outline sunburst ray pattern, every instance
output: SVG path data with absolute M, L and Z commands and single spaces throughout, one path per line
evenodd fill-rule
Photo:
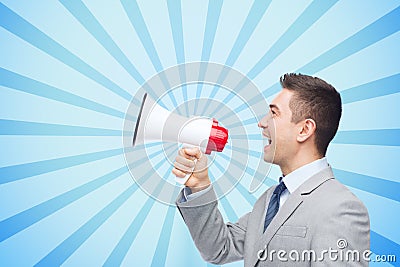
M 99 266 L 214 266 L 204 262 L 197 251 L 174 203 L 180 189 L 171 173 L 178 146 L 170 143 L 154 142 L 132 147 L 131 140 L 144 91 L 163 107 L 186 117 L 196 115 L 216 118 L 231 133 L 225 151 L 211 156 L 210 173 L 220 200 L 220 212 L 226 220 L 235 221 L 251 209 L 258 197 L 278 180 L 280 169 L 262 162 L 262 138 L 256 123 L 268 109 L 267 103 L 280 91 L 279 76 L 286 72 L 299 72 L 324 77 L 339 89 L 343 103 L 343 117 L 339 130 L 328 151 L 328 159 L 338 179 L 363 201 L 369 210 L 371 219 L 371 251 L 383 255 L 396 255 L 397 261 L 386 264 L 397 266 L 400 259 L 400 234 L 398 230 L 400 207 L 400 181 L 397 168 L 400 155 L 400 48 L 400 6 L 398 1 L 270 1 L 262 0 L 233 2 L 220 0 L 198 1 L 161 0 L 149 1 L 122 0 L 103 3 L 88 0 L 23 2 L 6 0 L 0 3 L 0 244 L 0 266 L 7 266 Z M 226 266 L 243 266 L 241 262 Z

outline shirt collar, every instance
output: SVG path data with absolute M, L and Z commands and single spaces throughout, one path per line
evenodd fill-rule
M 315 174 L 321 171 L 329 166 L 329 165 L 325 156 L 323 158 L 316 160 L 297 169 L 285 176 L 282 179 L 286 186 L 289 192 L 289 193 L 293 193 L 298 187 Z

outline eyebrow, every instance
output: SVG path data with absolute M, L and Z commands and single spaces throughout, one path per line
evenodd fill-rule
M 274 104 L 271 104 L 269 105 L 270 109 L 274 108 L 278 110 L 279 112 L 279 110 L 278 106 Z

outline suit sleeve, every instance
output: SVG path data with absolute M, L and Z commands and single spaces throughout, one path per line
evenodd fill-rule
M 318 257 L 321 257 L 322 251 L 331 249 L 338 251 L 330 256 L 327 251 L 324 255 L 322 261 L 311 262 L 311 266 L 368 266 L 368 262 L 364 258 L 364 252 L 370 250 L 370 223 L 368 213 L 366 207 L 356 198 L 346 201 L 338 201 L 338 205 L 329 205 L 320 213 L 323 219 L 319 224 L 314 226 L 317 233 L 325 233 L 323 234 L 314 234 L 311 244 L 311 249 L 317 252 Z M 343 255 L 341 260 L 341 255 Z
M 244 249 L 244 244 L 249 213 L 240 218 L 237 223 L 224 223 L 222 216 L 217 208 L 218 204 L 214 189 L 210 190 L 200 196 L 182 203 L 176 202 L 178 208 L 189 230 L 193 240 L 203 259 L 208 262 L 215 264 L 223 264 L 243 259 Z M 177 199 L 180 200 L 182 191 Z

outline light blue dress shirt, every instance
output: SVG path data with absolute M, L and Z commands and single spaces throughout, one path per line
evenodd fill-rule
M 316 160 L 297 169 L 287 175 L 283 177 L 282 181 L 286 184 L 287 190 L 283 191 L 280 197 L 280 207 L 282 206 L 289 196 L 292 193 L 302 184 L 314 175 L 321 171 L 329 166 L 326 157 Z

